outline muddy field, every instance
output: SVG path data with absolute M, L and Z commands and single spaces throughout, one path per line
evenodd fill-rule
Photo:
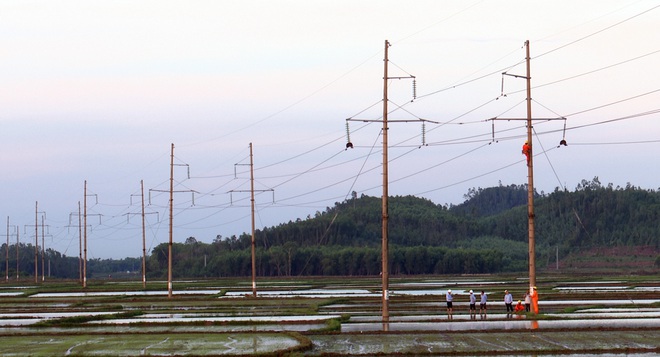
M 0 284 L 0 356 L 132 356 L 139 355 L 202 356 L 225 355 L 315 355 L 322 356 L 452 355 L 545 356 L 565 355 L 632 356 L 657 356 L 660 352 L 660 281 L 654 276 L 594 277 L 546 277 L 537 283 L 540 294 L 540 314 L 507 314 L 502 300 L 505 288 L 512 292 L 515 300 L 521 299 L 526 287 L 526 280 L 508 276 L 441 277 L 391 279 L 390 317 L 386 324 L 382 320 L 380 278 L 308 278 L 258 281 L 258 298 L 251 297 L 251 281 L 233 279 L 175 282 L 173 298 L 168 298 L 164 282 L 150 282 L 146 291 L 138 281 L 94 281 L 84 290 L 75 282 L 47 282 L 37 285 L 26 282 L 12 282 Z M 468 313 L 467 293 L 469 289 L 487 292 L 489 300 L 487 314 L 472 316 Z M 456 293 L 453 320 L 447 317 L 443 295 L 450 288 Z

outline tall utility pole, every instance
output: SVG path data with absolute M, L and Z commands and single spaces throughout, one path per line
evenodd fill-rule
M 6 235 L 7 239 L 6 250 L 6 282 L 10 281 L 9 280 L 8 270 L 9 266 L 9 246 L 10 226 L 10 218 L 8 215 L 7 220 L 7 230 Z M 19 248 L 17 247 L 16 247 L 17 249 Z
M 142 227 L 142 243 L 143 247 L 142 268 L 142 274 L 143 288 L 146 289 L 146 247 L 145 216 L 144 205 L 145 207 L 144 198 L 144 189 L 143 180 L 141 180 L 141 205 Z
M 82 278 L 83 288 L 87 288 L 87 182 L 85 179 L 84 184 L 84 209 L 83 213 L 84 229 L 84 247 L 83 268 L 83 276 Z
M 382 191 L 382 249 L 381 253 L 382 269 L 381 273 L 382 283 L 382 320 L 384 323 L 389 322 L 389 264 L 388 233 L 389 213 L 388 200 L 389 196 L 388 189 L 388 137 L 389 123 L 396 122 L 429 122 L 438 123 L 428 120 L 423 119 L 405 120 L 407 119 L 391 120 L 388 117 L 388 80 L 395 79 L 413 79 L 413 88 L 415 87 L 415 77 L 411 75 L 402 77 L 393 77 L 388 75 L 388 50 L 390 43 L 385 39 L 384 54 L 383 96 L 383 105 L 382 120 L 375 120 L 350 118 L 346 121 L 378 122 L 382 122 L 383 149 L 382 162 Z M 413 97 L 416 97 L 415 90 L 413 90 Z
M 83 239 L 82 235 L 81 208 L 81 204 L 79 200 L 78 202 L 78 208 L 79 238 L 79 281 L 82 285 L 83 279 L 83 273 L 82 252 L 83 254 L 82 247 L 82 239 Z
M 526 90 L 527 118 L 493 118 L 490 120 L 504 120 L 508 121 L 517 120 L 522 120 L 526 121 L 527 135 L 527 143 L 529 150 L 527 162 L 528 172 L 528 228 L 529 256 L 528 260 L 529 266 L 529 288 L 531 294 L 536 284 L 535 255 L 535 223 L 534 200 L 534 194 L 533 159 L 534 155 L 532 135 L 533 129 L 533 120 L 541 120 L 545 121 L 560 120 L 567 120 L 563 117 L 555 118 L 532 118 L 531 76 L 530 63 L 531 60 L 530 53 L 529 41 L 525 41 L 526 53 L 526 75 L 524 76 L 509 74 L 505 72 L 501 74 L 518 78 L 522 78 L 526 79 Z M 565 140 L 561 140 L 559 145 L 566 145 Z
M 19 237 L 19 229 L 17 228 L 16 255 L 16 279 L 18 282 L 19 278 L 19 254 L 20 250 Z
M 38 241 L 38 202 L 35 202 L 35 256 L 34 260 L 35 270 L 35 284 L 38 283 L 38 246 L 39 248 Z
M 42 256 L 42 282 L 46 281 L 45 280 L 45 230 L 45 225 L 44 223 L 45 217 L 43 214 L 42 217 L 42 243 L 41 247 L 42 251 L 41 258 Z
M 256 280 L 256 252 L 255 229 L 255 207 L 254 184 L 254 175 L 253 152 L 253 148 L 252 143 L 249 144 L 250 154 L 250 176 L 251 198 L 251 254 L 252 276 L 252 289 L 253 297 L 257 297 Z
M 255 190 L 254 185 L 254 172 L 253 149 L 252 143 L 249 143 L 249 148 L 250 164 L 235 164 L 235 166 L 243 166 L 250 165 L 250 191 L 251 211 L 251 254 L 252 276 L 252 291 L 253 297 L 257 297 L 256 278 L 256 239 L 255 216 L 255 192 L 264 192 L 268 191 L 275 192 L 271 189 Z M 230 190 L 229 193 L 238 192 L 248 192 L 245 190 Z M 235 170 L 235 176 L 236 174 L 236 168 Z
M 173 297 L 173 229 L 173 221 L 174 199 L 174 192 L 191 192 L 193 196 L 192 201 L 194 206 L 194 194 L 196 191 L 192 190 L 174 191 L 174 166 L 189 166 L 186 164 L 174 164 L 174 143 L 171 144 L 170 167 L 170 186 L 168 191 L 162 190 L 150 189 L 150 191 L 165 192 L 169 192 L 169 222 L 168 257 L 168 298 Z M 190 178 L 190 171 L 188 167 L 188 178 Z M 143 205 L 144 207 L 144 198 L 142 198 Z M 143 249 L 146 249 L 143 242 Z M 142 253 L 146 255 L 146 252 Z
M 384 64 L 383 87 L 383 147 L 382 170 L 383 187 L 382 198 L 382 291 L 382 318 L 383 322 L 389 322 L 389 286 L 388 231 L 389 212 L 388 203 L 388 90 L 387 86 L 388 82 L 388 54 L 389 42 L 385 39 L 384 50 Z
M 529 279 L 530 293 L 536 285 L 535 260 L 535 232 L 534 193 L 533 166 L 532 126 L 531 97 L 531 81 L 529 40 L 525 41 L 526 51 L 526 56 L 527 108 L 527 138 L 530 149 L 528 168 L 528 227 L 529 249 Z
M 173 187 L 174 177 L 173 179 L 174 171 L 174 145 L 172 142 L 171 147 L 171 154 L 170 177 L 170 187 L 169 210 L 169 233 L 168 256 L 168 298 L 172 298 L 172 260 L 173 238 Z
M 142 179 L 140 182 L 140 185 L 141 209 L 140 213 L 126 213 L 127 219 L 127 223 L 129 219 L 130 221 L 130 216 L 139 214 L 141 216 L 142 232 L 142 263 L 141 265 L 143 289 L 146 289 L 146 214 L 158 214 L 158 212 L 145 212 L 144 182 Z M 133 204 L 132 197 L 135 195 L 131 195 L 131 207 Z

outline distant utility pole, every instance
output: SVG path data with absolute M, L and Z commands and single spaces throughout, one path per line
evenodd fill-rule
M 82 220 L 81 209 L 81 204 L 79 200 L 78 202 L 78 217 L 79 239 L 79 281 L 82 285 L 83 281 L 83 269 L 82 248 L 82 225 L 81 218 Z
M 46 274 L 45 273 L 45 236 L 47 235 L 52 238 L 52 234 L 47 234 L 45 233 L 48 228 L 49 231 L 49 225 L 45 225 L 45 212 L 42 212 L 41 218 L 42 218 L 41 222 L 42 238 L 41 252 L 42 262 L 42 283 L 43 281 L 44 283 Z M 48 274 L 50 277 L 50 270 L 49 268 L 49 274 Z M 50 261 L 49 259 L 49 263 L 50 265 Z
M 46 281 L 45 280 L 45 227 L 46 227 L 44 222 L 45 218 L 45 214 L 41 216 L 42 220 L 41 224 L 42 230 L 42 246 L 41 244 L 42 252 L 41 256 L 42 258 L 42 282 Z
M 145 218 L 147 214 L 154 214 L 158 215 L 158 212 L 145 212 L 144 186 L 142 179 L 140 182 L 141 190 L 140 188 L 141 204 L 141 213 L 127 213 L 127 220 L 129 220 L 131 215 L 141 214 L 142 232 L 142 274 L 143 288 L 146 289 L 146 225 Z M 131 207 L 133 203 L 131 194 Z
M 389 42 L 385 39 L 384 54 L 383 96 L 383 103 L 382 120 L 369 120 L 348 118 L 347 121 L 378 122 L 382 122 L 383 147 L 382 164 L 382 184 L 383 188 L 382 197 L 382 261 L 382 270 L 381 274 L 382 284 L 382 322 L 389 322 L 389 251 L 388 244 L 389 205 L 388 200 L 389 196 L 388 187 L 388 123 L 395 122 L 433 122 L 431 121 L 422 119 L 406 120 L 392 120 L 388 119 L 388 81 L 394 79 L 413 79 L 413 97 L 416 97 L 415 89 L 416 87 L 415 77 L 411 75 L 403 77 L 393 77 L 388 75 L 388 65 L 389 61 L 388 54 Z M 351 145 L 346 147 L 353 147 Z
M 170 179 L 169 204 L 169 232 L 168 255 L 168 298 L 171 298 L 173 293 L 172 290 L 172 260 L 173 238 L 173 188 L 174 162 L 174 145 L 172 142 L 171 147 Z
M 6 270 L 6 282 L 10 281 L 9 280 L 8 270 L 9 266 L 9 246 L 10 226 L 10 218 L 11 217 L 7 216 L 7 226 L 6 237 L 7 241 L 6 248 L 6 267 L 5 272 Z
M 7 240 L 6 249 L 6 270 L 5 268 L 6 274 L 6 280 L 8 283 L 9 279 L 8 273 L 9 261 L 9 243 L 10 223 L 10 219 L 8 215 L 7 220 L 7 225 L 6 236 Z
M 87 219 L 88 215 L 87 210 L 87 196 L 95 196 L 97 205 L 98 203 L 98 196 L 95 194 L 87 194 L 87 182 L 85 179 L 84 184 L 83 220 L 84 222 L 84 233 L 83 238 L 84 242 L 83 247 L 83 263 L 82 280 L 82 284 L 83 288 L 87 288 Z M 101 219 L 100 214 L 93 214 L 99 217 L 99 224 Z
M 38 237 L 39 239 L 38 230 L 39 225 L 38 222 L 38 217 L 40 212 L 45 216 L 45 212 L 38 211 L 38 202 L 35 202 L 35 222 L 34 226 L 35 232 L 35 248 L 34 263 L 35 285 L 39 280 L 38 265 L 39 250 Z M 42 221 L 42 237 L 44 234 L 43 230 L 46 228 L 45 227 Z M 32 227 L 32 225 L 25 225 L 25 231 L 27 235 L 27 227 Z M 43 251 L 43 236 L 42 238 L 42 253 Z
M 254 178 L 253 146 L 252 143 L 249 143 L 250 169 L 250 185 L 251 217 L 251 257 L 252 279 L 252 291 L 253 297 L 257 297 L 256 276 L 256 241 L 255 237 L 256 233 L 255 222 L 255 199 Z M 245 192 L 245 190 L 231 190 L 230 193 L 235 192 Z M 267 190 L 256 190 L 260 192 L 273 191 L 273 189 L 269 189 Z M 236 167 L 241 164 L 235 164 Z
M 169 191 L 151 189 L 148 191 L 163 192 L 169 192 L 169 228 L 168 259 L 168 298 L 171 298 L 173 294 L 172 287 L 172 265 L 173 234 L 173 203 L 174 193 L 183 192 L 190 192 L 192 195 L 192 203 L 194 206 L 194 193 L 197 191 L 191 190 L 174 191 L 174 166 L 184 166 L 188 167 L 188 178 L 190 178 L 190 169 L 188 164 L 174 164 L 174 143 L 171 144 L 170 167 L 170 186 Z
M 84 184 L 84 202 L 83 206 L 84 210 L 83 212 L 84 228 L 84 237 L 83 271 L 82 283 L 83 288 L 87 288 L 87 182 L 85 179 Z
M 18 282 L 19 278 L 19 253 L 20 251 L 19 246 L 20 248 L 19 239 L 19 230 L 17 227 L 17 234 L 16 232 L 17 237 L 16 244 L 16 279 Z
M 256 253 L 255 230 L 255 209 L 254 186 L 254 175 L 253 154 L 253 150 L 252 143 L 249 144 L 250 154 L 250 169 L 251 205 L 251 256 L 252 278 L 252 287 L 253 297 L 257 297 L 256 282 Z
M 141 200 L 142 234 L 143 251 L 142 264 L 142 273 L 143 289 L 146 289 L 146 241 L 145 222 L 144 199 L 144 189 L 143 180 L 141 180 Z
M 34 263 L 35 267 L 35 284 L 38 283 L 38 230 L 38 202 L 35 202 L 35 259 Z

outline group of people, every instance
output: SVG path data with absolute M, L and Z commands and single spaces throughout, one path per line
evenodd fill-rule
M 518 300 L 517 304 L 514 308 L 513 303 L 513 297 L 511 293 L 507 290 L 505 290 L 504 294 L 504 301 L 508 315 L 512 314 L 510 313 L 515 313 L 530 312 L 531 308 L 531 298 L 529 293 L 525 292 L 523 299 L 525 303 L 525 305 L 522 304 L 522 300 Z
M 484 290 L 481 291 L 479 307 L 480 315 L 483 318 L 485 318 L 487 313 L 487 296 Z M 452 289 L 448 289 L 446 295 L 447 308 L 448 318 L 453 320 L 453 294 L 451 290 Z M 469 293 L 470 312 L 471 318 L 476 318 L 476 306 L 477 298 L 472 289 Z
M 520 300 L 514 308 L 513 303 L 513 295 L 507 290 L 504 291 L 504 302 L 508 316 L 514 313 L 519 314 L 526 312 L 531 312 L 532 308 L 534 309 L 534 313 L 538 313 L 538 297 L 535 286 L 529 292 L 525 292 L 524 297 Z M 487 304 L 488 296 L 482 289 L 479 300 L 479 313 L 481 318 L 485 318 L 487 314 Z M 476 311 L 477 297 L 471 289 L 469 292 L 469 306 L 470 316 L 472 319 L 476 318 Z M 449 288 L 446 293 L 447 313 L 449 319 L 453 319 L 453 301 L 454 295 Z

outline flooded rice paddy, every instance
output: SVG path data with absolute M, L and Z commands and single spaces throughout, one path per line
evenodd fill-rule
M 83 290 L 75 283 L 48 282 L 21 286 L 0 286 L 0 356 L 75 356 L 109 355 L 118 356 L 151 355 L 165 356 L 268 355 L 380 356 L 395 355 L 601 356 L 654 356 L 660 354 L 660 296 L 660 281 L 655 277 L 636 277 L 576 282 L 554 278 L 539 282 L 541 315 L 507 314 L 503 302 L 503 290 L 508 289 L 518 301 L 526 289 L 525 279 L 502 277 L 493 278 L 392 279 L 388 320 L 383 322 L 380 278 L 364 278 L 265 280 L 259 282 L 257 298 L 253 297 L 249 282 L 233 279 L 177 282 L 171 298 L 161 282 L 152 282 L 148 290 L 143 290 L 141 282 L 100 281 Z M 487 314 L 471 316 L 468 309 L 468 293 L 470 289 L 488 294 Z M 455 293 L 453 318 L 448 318 L 444 296 L 448 288 Z

